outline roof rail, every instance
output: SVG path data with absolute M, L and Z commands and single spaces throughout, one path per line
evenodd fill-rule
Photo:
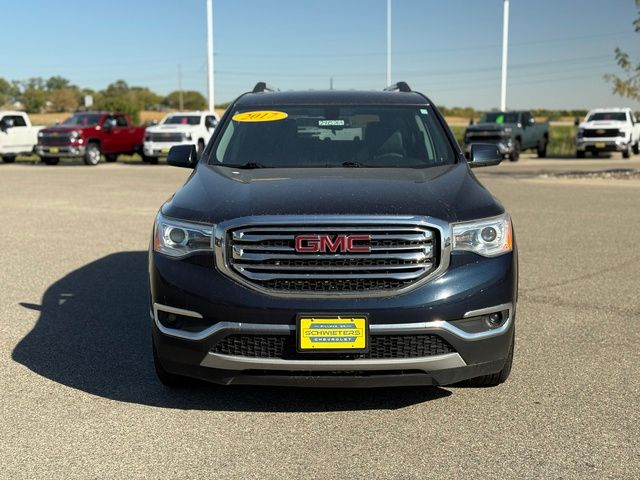
M 391 91 L 408 92 L 412 92 L 411 88 L 409 86 L 406 82 L 402 81 L 400 81 L 396 83 L 385 88 L 384 91 Z
M 276 88 L 269 85 L 264 82 L 257 82 L 252 91 L 252 93 L 258 93 L 267 91 L 271 92 L 275 92 L 280 90 Z

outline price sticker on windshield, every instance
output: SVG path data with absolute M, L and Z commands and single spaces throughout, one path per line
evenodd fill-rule
M 282 120 L 287 118 L 288 114 L 284 112 L 276 111 L 250 111 L 252 112 L 247 112 L 235 114 L 232 118 L 233 121 L 242 122 L 266 122 Z

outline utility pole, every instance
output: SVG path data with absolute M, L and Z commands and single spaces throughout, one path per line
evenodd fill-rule
M 507 68 L 508 56 L 508 38 L 509 16 L 509 0 L 503 0 L 503 38 L 502 61 L 501 86 L 501 100 L 500 107 L 502 111 L 506 111 Z
M 208 81 L 208 103 L 209 111 L 214 111 L 214 58 L 213 51 L 214 46 L 213 41 L 213 25 L 212 12 L 213 8 L 212 4 L 212 0 L 207 0 L 207 37 Z
M 330 82 L 329 89 L 332 90 L 333 90 L 333 77 L 330 77 Z
M 386 80 L 386 84 L 387 86 L 391 85 L 391 0 L 387 0 L 387 57 Z
M 178 64 L 178 81 L 179 101 L 179 110 L 183 112 L 184 108 L 182 83 L 182 81 L 181 66 L 182 65 Z

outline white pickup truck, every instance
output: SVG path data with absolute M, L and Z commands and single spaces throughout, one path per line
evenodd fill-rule
M 4 163 L 13 163 L 19 154 L 27 154 L 32 153 L 38 139 L 38 132 L 45 127 L 39 126 L 32 126 L 29 118 L 26 113 L 18 111 L 0 111 L 0 155 Z
M 143 148 L 146 159 L 151 163 L 156 164 L 159 157 L 166 157 L 171 147 L 178 145 L 192 145 L 196 146 L 199 154 L 203 151 L 213 132 L 218 123 L 219 119 L 214 112 L 192 111 L 194 112 L 177 112 L 169 114 L 157 125 L 146 128 Z
M 636 154 L 640 153 L 640 124 L 636 118 L 634 112 L 629 108 L 603 108 L 591 110 L 577 129 L 576 148 L 576 158 L 584 158 L 587 151 L 596 156 L 599 152 L 608 152 L 617 151 L 622 153 L 623 158 L 629 158 L 632 152 Z

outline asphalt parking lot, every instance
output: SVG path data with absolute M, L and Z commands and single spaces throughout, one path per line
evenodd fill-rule
M 221 388 L 204 384 L 169 391 L 156 380 L 152 365 L 147 306 L 146 253 L 154 215 L 160 204 L 186 179 L 190 171 L 162 166 L 111 164 L 48 167 L 28 164 L 0 165 L 0 196 L 2 228 L 0 255 L 0 478 L 445 478 L 640 478 L 640 299 L 640 180 L 592 180 L 539 178 L 539 173 L 612 168 L 640 168 L 640 157 L 623 161 L 616 156 L 609 159 L 537 160 L 531 158 L 477 171 L 479 178 L 512 212 L 520 249 L 520 282 L 515 363 L 510 380 L 491 390 L 459 387 L 367 390 L 311 390 L 264 388 Z

